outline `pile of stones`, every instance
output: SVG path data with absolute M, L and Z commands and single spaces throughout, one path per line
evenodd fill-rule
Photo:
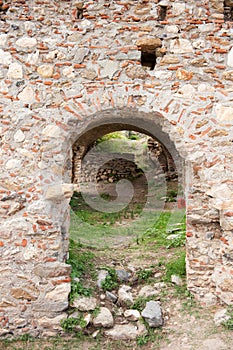
M 135 273 L 131 273 L 124 270 L 116 270 L 116 272 L 119 284 L 117 288 L 111 291 L 105 291 L 102 287 L 103 283 L 106 279 L 109 273 L 108 271 L 103 269 L 98 272 L 97 284 L 98 286 L 98 295 L 87 297 L 81 297 L 75 298 L 71 304 L 71 314 L 69 311 L 68 319 L 81 319 L 85 322 L 81 322 L 72 330 L 75 332 L 80 332 L 96 337 L 100 332 L 110 339 L 119 340 L 133 340 L 148 333 L 148 328 L 157 328 L 162 326 L 167 317 L 162 311 L 159 294 L 160 296 L 162 289 L 166 288 L 165 282 L 158 282 L 151 285 L 147 285 L 139 286 L 136 282 L 135 278 Z M 137 310 L 135 301 L 140 299 L 144 301 L 145 306 Z

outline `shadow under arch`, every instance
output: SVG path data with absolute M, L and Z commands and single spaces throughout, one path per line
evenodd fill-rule
M 184 180 L 184 176 L 183 172 L 184 166 L 184 159 L 178 151 L 175 143 L 172 139 L 170 134 L 172 127 L 164 118 L 160 112 L 153 112 L 146 113 L 134 108 L 123 108 L 121 109 L 112 109 L 99 112 L 85 119 L 85 121 L 80 122 L 78 126 L 79 130 L 78 133 L 74 131 L 71 136 L 71 141 L 73 148 L 77 145 L 81 148 L 83 148 L 83 157 L 88 150 L 89 146 L 99 138 L 106 134 L 116 131 L 125 130 L 132 130 L 149 136 L 160 143 L 167 151 L 171 156 L 176 166 L 177 171 L 180 177 Z

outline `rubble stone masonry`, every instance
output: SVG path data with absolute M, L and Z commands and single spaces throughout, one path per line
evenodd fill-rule
M 94 1 L 13 0 L 0 2 L 0 173 L 0 335 L 30 333 L 34 335 L 54 335 L 60 328 L 59 324 L 68 305 L 68 297 L 70 290 L 70 267 L 66 263 L 69 238 L 69 200 L 72 193 L 72 148 L 76 141 L 82 139 L 84 145 L 93 142 L 92 137 L 116 130 L 131 128 L 154 137 L 166 147 L 174 158 L 181 158 L 183 162 L 187 217 L 187 281 L 189 290 L 205 305 L 219 301 L 233 305 L 233 82 L 233 42 L 232 15 L 233 1 L 208 0 Z

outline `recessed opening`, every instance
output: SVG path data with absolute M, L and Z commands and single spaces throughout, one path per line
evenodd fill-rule
M 83 6 L 83 2 L 78 2 L 76 5 L 77 10 L 76 17 L 78 19 L 82 19 L 83 17 L 83 13 L 84 11 Z
M 142 220 L 146 212 L 145 226 L 152 220 L 156 219 L 156 215 L 165 208 L 169 210 L 176 204 L 179 189 L 178 182 L 178 170 L 170 153 L 159 141 L 145 134 L 132 130 L 118 130 L 98 137 L 95 141 L 77 140 L 73 147 L 73 181 L 77 189 L 71 201 L 71 206 L 75 214 L 72 219 L 86 221 L 86 226 L 82 223 L 85 230 L 79 229 L 77 240 L 84 244 L 98 246 L 98 242 L 103 244 L 114 245 L 121 236 L 120 241 L 130 239 L 136 234 L 138 217 L 143 213 Z M 76 223 L 71 220 L 71 238 L 74 239 L 77 234 L 72 230 Z
M 153 70 L 155 68 L 156 62 L 156 56 L 155 52 L 149 52 L 142 50 L 141 53 L 141 64 L 143 67 L 147 67 L 151 69 L 149 70 Z
M 233 10 L 232 1 L 226 0 L 224 2 L 224 20 L 227 21 L 233 21 Z
M 158 17 L 159 21 L 161 21 L 165 20 L 167 13 L 167 6 L 165 6 L 159 5 L 158 8 Z

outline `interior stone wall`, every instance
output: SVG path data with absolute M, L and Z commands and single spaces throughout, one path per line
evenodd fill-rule
M 0 133 L 1 139 L 0 182 L 0 335 L 30 333 L 34 335 L 53 335 L 60 331 L 60 322 L 68 305 L 68 295 L 70 291 L 70 267 L 66 263 L 69 240 L 69 201 L 73 191 L 72 176 L 72 148 L 77 139 L 88 145 L 103 133 L 130 128 L 154 137 L 166 147 L 177 165 L 185 161 L 185 192 L 187 207 L 187 278 L 188 288 L 205 306 L 219 301 L 233 304 L 233 168 L 233 90 L 232 86 L 233 72 L 232 22 L 224 18 L 224 1 L 213 0 L 163 1 L 86 1 L 82 4 L 76 1 L 29 0 L 4 1 L 0 8 Z

